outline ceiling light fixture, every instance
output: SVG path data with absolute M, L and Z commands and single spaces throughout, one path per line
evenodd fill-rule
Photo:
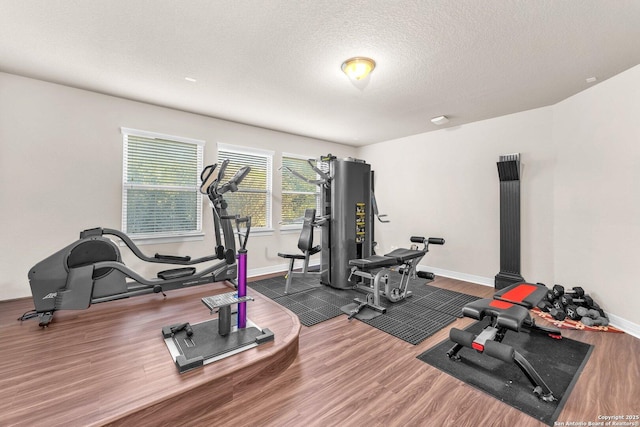
M 354 80 L 360 80 L 366 77 L 375 67 L 375 61 L 369 58 L 363 57 L 355 57 L 344 61 L 341 67 L 342 71 L 350 78 Z
M 442 115 L 440 116 L 438 116 L 431 119 L 431 122 L 435 124 L 436 125 L 441 125 L 445 124 L 449 122 L 449 120 L 446 116 Z
M 194 78 L 190 77 L 185 77 L 185 80 L 191 82 L 196 82 L 198 81 Z

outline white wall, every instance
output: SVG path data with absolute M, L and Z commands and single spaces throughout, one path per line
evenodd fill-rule
M 376 235 L 383 252 L 394 246 L 406 246 L 411 235 L 442 237 L 447 241 L 443 247 L 432 246 L 422 264 L 438 268 L 440 273 L 454 272 L 456 276 L 487 284 L 493 284 L 493 277 L 500 271 L 499 248 L 499 182 L 496 164 L 500 155 L 520 152 L 522 161 L 521 203 L 522 213 L 522 275 L 529 280 L 551 282 L 553 277 L 553 179 L 554 157 L 550 132 L 551 111 L 548 107 L 368 146 L 361 149 L 359 155 L 372 164 L 376 174 L 376 194 L 380 211 L 389 214 L 390 224 L 376 224 Z
M 31 296 L 26 273 L 34 264 L 77 239 L 81 230 L 98 226 L 120 229 L 122 200 L 122 138 L 120 126 L 205 140 L 205 164 L 216 162 L 217 142 L 275 150 L 274 171 L 280 166 L 280 153 L 286 152 L 312 156 L 331 153 L 341 156 L 355 156 L 356 148 L 220 120 L 81 90 L 0 72 L 0 234 L 4 250 L 0 262 L 0 300 Z M 273 271 L 280 264 L 285 268 L 286 262 L 277 257 L 277 251 L 292 251 L 297 245 L 297 233 L 280 233 L 278 226 L 280 207 L 280 173 L 274 173 L 274 233 L 266 235 L 251 235 L 248 246 L 250 253 L 248 268 L 255 271 Z M 204 202 L 203 227 L 207 234 L 204 241 L 196 242 L 144 246 L 143 250 L 149 254 L 164 253 L 202 256 L 212 252 L 214 245 L 211 215 L 208 204 Z M 146 267 L 129 256 L 124 262 L 147 277 L 159 269 Z
M 528 281 L 584 287 L 620 326 L 626 326 L 638 333 L 640 329 L 640 297 L 636 290 L 637 274 L 635 263 L 640 257 L 640 65 L 552 106 L 364 147 L 358 155 L 371 163 L 376 172 L 376 192 L 381 210 L 389 214 L 393 223 L 376 227 L 376 235 L 383 250 L 406 244 L 409 234 L 423 234 L 446 238 L 445 247 L 434 247 L 422 263 L 442 273 L 487 284 L 499 270 L 499 186 L 495 162 L 500 154 L 521 153 L 523 166 L 522 183 L 522 275 Z
M 640 65 L 631 69 L 588 90 L 580 93 L 554 106 L 553 138 L 557 156 L 554 221 L 556 231 L 553 244 L 556 252 L 555 278 L 558 283 L 580 285 L 589 290 L 596 301 L 601 301 L 604 309 L 636 324 L 640 324 L 640 295 L 638 291 L 639 274 L 635 263 L 640 260 Z

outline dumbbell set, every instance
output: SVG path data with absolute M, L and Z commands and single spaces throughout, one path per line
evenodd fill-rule
M 569 290 L 565 290 L 563 286 L 556 284 L 552 289 L 547 292 L 547 296 L 538 304 L 538 308 L 543 311 L 550 313 L 555 320 L 563 320 L 568 317 L 573 320 L 579 320 L 584 324 L 588 326 L 606 326 L 609 322 L 604 312 L 592 298 L 586 293 L 582 287 L 575 287 Z

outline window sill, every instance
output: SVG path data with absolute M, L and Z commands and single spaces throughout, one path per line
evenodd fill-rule
M 200 241 L 204 240 L 204 233 L 193 233 L 195 234 L 172 235 L 166 235 L 146 236 L 142 235 L 136 236 L 128 236 L 133 240 L 136 245 L 148 245 L 155 244 L 176 243 L 196 241 Z M 124 242 L 120 242 L 120 246 L 124 246 Z
M 301 232 L 302 228 L 302 224 L 299 224 L 295 225 L 284 225 L 280 227 L 280 234 L 298 234 Z
M 273 235 L 275 230 L 271 228 L 265 228 L 257 230 L 252 229 L 250 232 L 249 238 L 251 238 L 251 236 L 262 235 L 267 235 L 265 236 L 272 235 Z

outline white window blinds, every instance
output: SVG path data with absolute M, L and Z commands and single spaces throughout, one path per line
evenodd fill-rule
M 287 154 L 283 154 L 282 161 L 282 220 L 283 224 L 302 223 L 306 208 L 316 208 L 319 212 L 319 186 L 306 182 L 289 171 L 292 170 L 310 180 L 315 180 L 319 178 L 316 173 L 309 165 L 306 158 L 299 156 Z
M 198 190 L 200 173 L 203 163 L 203 141 L 123 128 L 123 196 L 122 227 L 124 231 L 134 237 L 159 237 L 195 234 L 202 232 L 202 199 Z
M 225 193 L 224 197 L 228 204 L 227 210 L 229 215 L 251 216 L 252 220 L 252 230 L 258 231 L 270 229 L 272 225 L 271 203 L 272 185 L 272 172 L 273 152 L 251 148 L 224 144 L 218 144 L 218 164 L 225 160 L 229 160 L 223 183 L 232 177 L 238 169 L 244 166 L 249 166 L 251 171 L 240 184 L 236 193 Z

